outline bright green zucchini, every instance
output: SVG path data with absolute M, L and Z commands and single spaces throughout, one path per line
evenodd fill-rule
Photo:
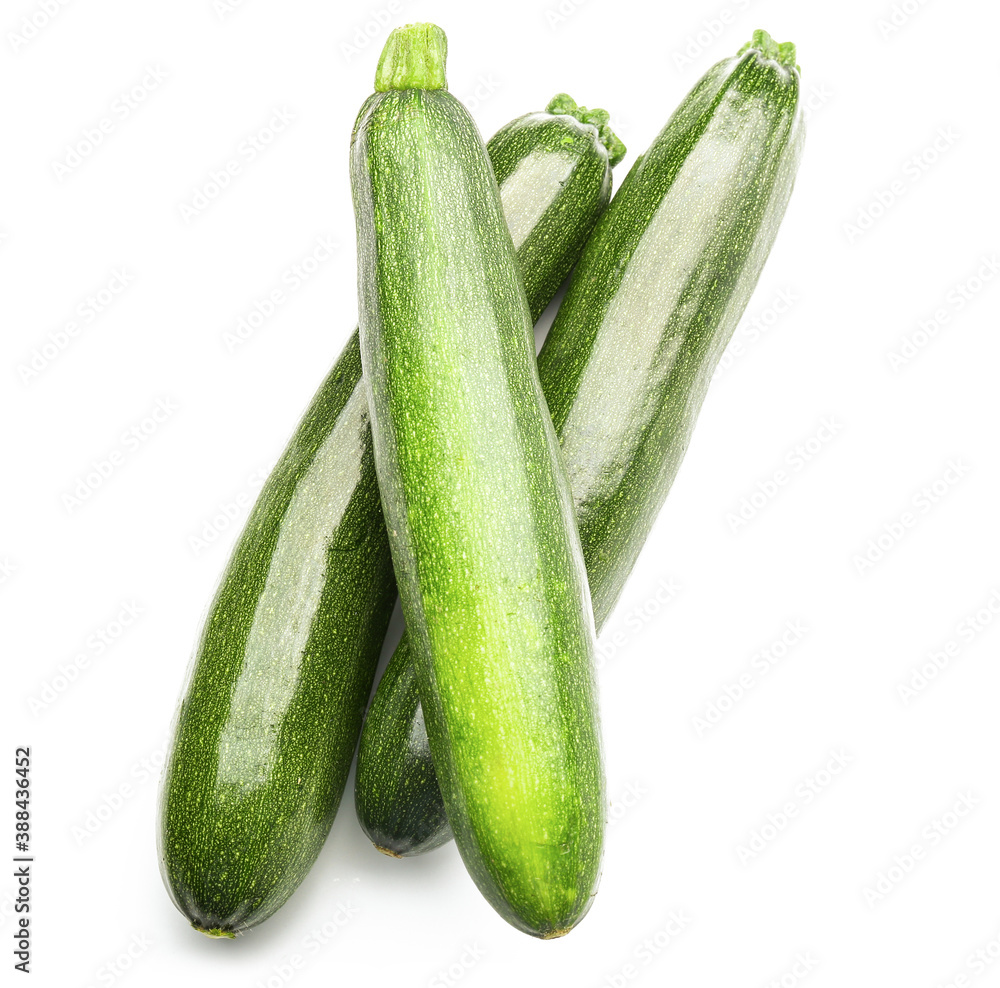
M 375 478 L 358 340 L 355 331 L 263 490 L 212 605 L 179 719 L 162 795 L 161 860 L 165 882 L 176 904 L 200 931 L 230 936 L 262 921 L 283 903 L 303 878 L 323 843 L 341 796 L 396 590 Z M 608 154 L 594 127 L 602 128 L 609 148 L 620 155 L 622 146 L 606 131 L 600 111 L 586 111 L 560 95 L 545 113 L 527 114 L 502 128 L 488 145 L 509 224 L 517 231 L 518 253 L 533 314 L 540 313 L 564 279 L 610 195 Z
M 598 878 L 604 830 L 604 790 L 595 687 L 592 616 L 570 493 L 538 382 L 530 315 L 492 169 L 473 121 L 444 86 L 444 33 L 433 25 L 411 25 L 392 32 L 378 65 L 375 94 L 362 106 L 352 142 L 351 173 L 357 224 L 361 353 L 371 415 L 375 461 L 394 565 L 425 713 L 429 743 L 451 825 L 466 866 L 486 898 L 505 919 L 522 931 L 545 938 L 566 934 L 587 911 Z
M 552 100 L 544 113 L 527 114 L 502 128 L 487 144 L 522 274 L 533 321 L 537 319 L 564 280 L 610 196 L 611 168 L 624 153 L 624 147 L 608 127 L 606 112 L 579 107 L 563 93 Z M 419 705 L 415 689 L 395 691 L 384 677 L 367 716 L 367 723 L 402 727 L 405 733 L 389 736 L 382 730 L 364 728 L 358 752 L 355 791 L 356 809 L 362 828 L 380 851 L 397 856 L 428 849 L 427 841 L 442 843 L 452 837 L 436 781 L 421 714 L 418 730 L 414 730 Z M 410 675 L 410 665 L 397 657 L 409 647 L 404 636 L 390 669 Z M 387 710 L 385 704 L 398 697 L 408 706 L 405 711 Z
M 679 467 L 714 368 L 744 310 L 772 244 L 791 192 L 803 138 L 794 45 L 776 45 L 763 31 L 739 55 L 716 64 L 692 90 L 644 156 L 637 161 L 589 240 L 538 360 L 540 379 L 569 471 L 598 631 L 611 613 Z M 361 747 L 381 756 L 386 770 L 369 776 L 397 801 L 386 813 L 376 844 L 395 855 L 417 854 L 441 845 L 451 836 L 428 751 L 417 685 L 405 643 L 394 655 L 377 690 L 362 733 Z

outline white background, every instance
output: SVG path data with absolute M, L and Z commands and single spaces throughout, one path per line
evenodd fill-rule
M 790 985 L 1000 985 L 1000 797 L 997 646 L 1000 603 L 997 438 L 997 26 L 994 4 L 950 1 L 809 4 L 760 0 L 506 2 L 503 6 L 406 0 L 344 5 L 321 0 L 180 0 L 167 4 L 72 0 L 17 50 L 10 38 L 42 4 L 8 0 L 0 17 L 4 142 L 0 199 L 4 472 L 0 602 L 4 633 L 4 762 L 13 781 L 13 746 L 33 746 L 34 984 L 376 985 Z M 301 889 L 275 917 L 235 942 L 211 941 L 191 931 L 160 885 L 154 842 L 159 763 L 201 617 L 251 499 L 356 320 L 354 232 L 347 165 L 350 131 L 390 26 L 432 19 L 449 33 L 449 87 L 473 109 L 484 135 L 564 89 L 584 104 L 608 107 L 629 151 L 616 184 L 706 68 L 737 50 L 758 26 L 797 44 L 810 115 L 804 160 L 786 220 L 743 323 L 710 391 L 684 466 L 603 641 L 602 702 L 612 819 L 600 892 L 582 927 L 561 941 L 537 942 L 502 923 L 468 879 L 453 845 L 405 862 L 377 855 L 357 827 L 349 790 L 327 846 Z M 189 223 L 180 209 L 279 109 L 295 119 Z M 339 245 L 243 344 L 227 347 L 224 338 L 323 238 Z M 63 497 L 116 448 L 123 460 L 78 506 Z M 78 332 L 33 376 L 19 370 L 71 321 Z M 104 116 L 115 126 L 76 168 L 66 154 Z M 945 666 L 908 698 L 898 688 L 951 641 Z M 123 268 L 130 284 L 95 318 L 87 302 Z M 4 965 L 13 965 L 10 878 L 0 891 Z M 166 75 L 125 115 L 118 96 L 151 81 L 150 67 Z M 122 437 L 160 404 L 172 410 L 127 447 Z M 773 664 L 761 655 L 792 623 L 803 629 Z M 880 535 L 887 550 L 873 566 L 857 562 Z M 889 359 L 908 339 L 921 345 L 895 369 Z M 728 518 L 758 493 L 746 525 Z M 236 500 L 238 521 L 213 523 Z M 126 628 L 114 623 L 127 607 L 139 613 Z M 933 318 L 938 332 L 914 337 Z

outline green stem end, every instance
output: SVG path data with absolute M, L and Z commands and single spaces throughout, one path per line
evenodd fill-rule
M 796 63 L 796 49 L 794 43 L 790 42 L 778 43 L 764 30 L 759 29 L 754 31 L 751 41 L 744 45 L 737 54 L 741 55 L 750 50 L 758 50 L 763 57 L 777 62 L 787 69 L 799 71 L 799 67 Z
M 431 23 L 416 23 L 394 29 L 386 42 L 376 69 L 375 90 L 381 92 L 395 90 L 418 89 L 430 90 L 447 88 L 445 71 L 447 52 L 447 39 L 442 29 Z
M 199 932 L 211 938 L 223 938 L 236 939 L 236 933 L 232 931 L 219 928 L 204 928 L 192 923 L 193 928 Z
M 627 148 L 610 127 L 610 115 L 606 110 L 600 109 L 591 110 L 579 105 L 566 93 L 556 94 L 546 108 L 546 113 L 572 116 L 580 122 L 594 126 L 602 143 L 608 152 L 609 161 L 612 167 L 618 164 L 624 158 Z

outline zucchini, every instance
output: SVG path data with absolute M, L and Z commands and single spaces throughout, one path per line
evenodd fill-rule
M 555 295 L 581 251 L 599 215 L 606 208 L 611 192 L 611 169 L 625 155 L 625 147 L 609 127 L 607 111 L 581 108 L 565 93 L 553 98 L 544 112 L 525 115 L 502 127 L 486 146 L 499 189 L 503 210 L 512 236 L 533 323 Z
M 178 907 L 198 930 L 218 936 L 236 935 L 269 917 L 299 885 L 320 849 L 339 805 L 395 595 L 395 584 L 376 482 L 358 340 L 355 330 L 264 487 L 211 606 L 177 724 L 161 802 L 160 855 L 165 884 Z M 559 95 L 545 113 L 528 114 L 503 127 L 489 145 L 508 221 L 518 229 L 518 252 L 533 314 L 541 313 L 566 275 L 610 195 L 608 154 L 594 127 L 600 127 L 613 154 L 623 150 L 597 111 L 587 111 Z M 549 196 L 550 208 L 538 209 L 541 194 Z
M 714 65 L 695 86 L 644 155 L 634 165 L 588 241 L 538 361 L 571 483 L 598 623 L 603 623 L 614 607 L 677 472 L 716 365 L 744 311 L 771 248 L 791 194 L 804 135 L 794 44 L 777 44 L 759 30 L 737 56 Z
M 369 400 L 376 467 L 398 585 L 423 704 L 429 744 L 451 826 L 467 869 L 491 905 L 516 928 L 544 939 L 567 933 L 587 911 L 597 881 L 604 831 L 604 784 L 597 716 L 592 615 L 570 493 L 538 382 L 530 315 L 492 169 L 469 112 L 444 88 L 445 38 L 438 27 L 424 24 L 397 29 L 390 35 L 378 65 L 375 91 L 359 113 L 351 148 L 351 175 L 357 225 L 361 354 Z
M 502 128 L 487 144 L 524 283 L 533 321 L 537 319 L 569 272 L 595 222 L 610 198 L 611 168 L 624 155 L 624 147 L 607 125 L 607 112 L 578 107 L 568 95 L 555 96 L 544 112 L 525 115 Z M 408 655 L 408 643 L 405 634 L 368 712 L 358 751 L 354 803 L 361 826 L 377 848 L 390 855 L 400 856 L 437 846 L 452 837 L 436 780 Z M 407 675 L 407 688 L 393 689 L 392 676 Z M 388 709 L 398 700 L 406 706 L 403 710 Z
M 265 920 L 290 896 L 315 860 L 333 820 L 344 787 L 395 596 L 395 586 L 376 482 L 357 337 L 355 333 L 316 395 L 262 491 L 237 544 L 209 610 L 177 718 L 162 787 L 159 836 L 160 871 L 174 903 L 196 929 L 211 936 L 232 937 Z
M 799 77 L 792 44 L 776 45 L 765 32 L 758 32 L 738 56 L 716 64 L 697 84 L 643 157 L 637 161 L 587 244 L 538 361 L 540 379 L 570 475 L 598 632 L 610 616 L 683 458 L 713 370 L 745 308 L 773 242 L 791 192 L 804 134 L 799 101 Z M 447 842 L 450 832 L 428 751 L 418 689 L 405 644 L 393 656 L 377 690 L 362 733 L 361 747 L 384 761 L 378 784 L 396 800 L 386 811 L 376 845 L 397 856 L 421 853 Z

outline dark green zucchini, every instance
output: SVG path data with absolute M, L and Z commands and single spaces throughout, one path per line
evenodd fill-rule
M 788 202 L 800 156 L 803 128 L 799 102 L 799 77 L 792 45 L 776 45 L 763 31 L 741 53 L 714 66 L 687 97 L 646 153 L 637 161 L 589 240 L 538 360 L 540 379 L 569 471 L 598 632 L 611 613 L 680 465 L 714 368 L 748 302 Z M 362 749 L 383 760 L 384 771 L 369 768 L 368 777 L 396 799 L 374 841 L 397 856 L 425 852 L 448 841 L 450 833 L 427 746 L 416 678 L 405 646 L 396 651 L 379 685 L 362 733 Z
M 172 899 L 196 929 L 213 936 L 235 936 L 269 917 L 299 885 L 318 853 L 332 823 L 345 784 L 396 591 L 373 465 L 368 413 L 356 332 L 320 389 L 261 493 L 212 601 L 180 708 L 162 788 L 159 845 L 162 876 Z
M 555 96 L 544 113 L 527 114 L 502 128 L 487 144 L 525 287 L 533 321 L 538 318 L 564 280 L 610 196 L 611 166 L 619 160 L 625 148 L 608 127 L 606 111 L 579 108 L 568 95 Z M 451 837 L 432 764 L 422 714 L 413 689 L 393 689 L 392 676 L 410 676 L 409 661 L 398 657 L 409 648 L 405 635 L 389 670 L 381 682 L 366 721 L 379 727 L 364 728 L 359 746 L 355 787 L 355 807 L 363 830 L 383 853 L 400 856 L 437 846 Z M 407 707 L 401 711 L 386 708 L 398 700 Z M 391 727 L 402 728 L 402 733 L 390 735 Z
M 492 906 L 517 929 L 542 938 L 564 935 L 586 914 L 596 887 L 603 843 L 604 787 L 595 689 L 593 623 L 571 497 L 538 381 L 529 309 L 489 158 L 469 113 L 444 87 L 444 33 L 433 25 L 409 25 L 390 34 L 376 76 L 376 91 L 360 111 L 351 147 L 351 174 L 357 224 L 360 340 L 378 478 L 397 582 L 422 698 L 430 749 L 452 829 L 469 873 Z

